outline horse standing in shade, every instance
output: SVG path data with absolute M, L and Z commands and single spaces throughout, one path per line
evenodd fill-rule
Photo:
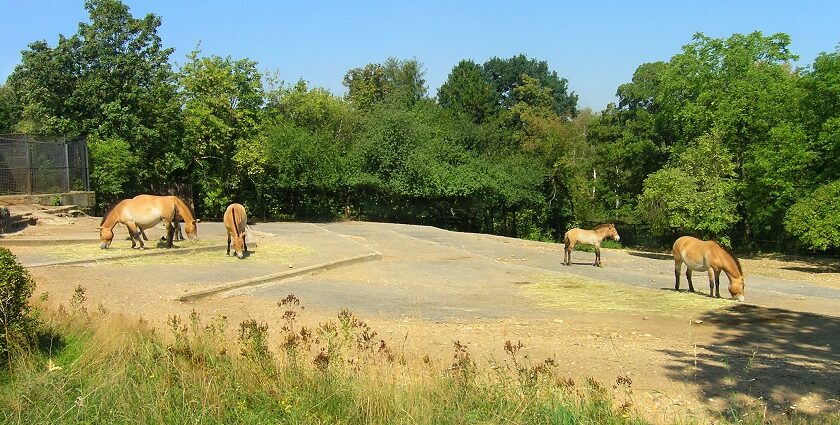
M 564 264 L 571 267 L 571 254 L 577 242 L 578 243 L 594 246 L 596 256 L 594 265 L 602 268 L 600 252 L 600 245 L 602 240 L 607 237 L 610 237 L 617 241 L 621 239 L 614 225 L 612 224 L 602 224 L 591 230 L 586 230 L 578 228 L 574 228 L 566 232 L 564 238 Z
M 175 232 L 174 240 L 184 240 L 184 236 L 181 232 L 180 221 L 184 220 L 184 230 L 189 238 L 197 241 L 197 223 L 198 221 L 190 208 L 182 199 L 177 196 L 169 195 L 162 196 L 154 195 L 142 194 L 134 197 L 133 199 L 145 199 L 150 200 L 154 198 L 164 198 L 173 202 L 177 209 L 177 214 L 176 219 L 172 222 L 175 228 Z M 149 241 L 142 228 L 140 231 L 143 239 Z
M 705 241 L 689 236 L 683 236 L 676 240 L 672 249 L 675 265 L 675 290 L 679 291 L 682 264 L 686 265 L 686 276 L 690 292 L 694 292 L 692 281 L 692 271 L 708 271 L 710 287 L 710 296 L 720 297 L 719 288 L 720 271 L 725 272 L 729 280 L 728 288 L 731 296 L 739 301 L 744 301 L 745 285 L 743 272 L 739 260 L 715 241 Z
M 226 210 L 223 217 L 223 222 L 228 234 L 227 239 L 227 251 L 226 255 L 230 255 L 230 249 L 231 241 L 233 238 L 235 256 L 240 259 L 244 258 L 248 250 L 245 238 L 245 233 L 247 221 L 247 214 L 243 205 L 235 203 L 230 205 Z
M 139 242 L 140 248 L 144 249 L 144 244 L 140 234 L 141 230 L 153 227 L 162 221 L 167 231 L 167 247 L 172 247 L 172 239 L 174 231 L 172 224 L 176 217 L 177 209 L 175 203 L 162 197 L 156 197 L 152 199 L 125 199 L 116 204 L 103 218 L 99 226 L 100 234 L 100 247 L 104 249 L 109 247 L 114 237 L 113 229 L 116 225 L 121 223 L 127 226 L 132 243 L 132 248 L 136 248 L 136 242 Z

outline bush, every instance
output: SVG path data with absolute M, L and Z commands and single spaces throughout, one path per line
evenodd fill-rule
M 12 349 L 23 342 L 31 341 L 35 331 L 34 320 L 30 315 L 29 299 L 35 287 L 34 282 L 25 268 L 18 263 L 15 256 L 6 248 L 0 246 L 0 358 L 7 359 Z
M 788 210 L 785 219 L 785 226 L 787 231 L 797 237 L 803 244 L 812 249 L 825 251 L 830 248 L 840 247 L 840 179 L 820 187 L 810 195 L 803 197 Z

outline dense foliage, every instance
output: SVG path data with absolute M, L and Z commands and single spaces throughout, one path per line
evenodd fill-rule
M 838 242 L 815 243 L 796 223 L 811 223 L 819 234 L 835 219 L 803 221 L 790 207 L 819 195 L 816 190 L 840 178 L 840 51 L 821 54 L 810 68 L 796 69 L 788 35 L 736 34 L 722 40 L 698 34 L 668 61 L 640 64 L 631 81 L 616 88 L 619 101 L 597 114 L 577 108 L 577 95 L 568 90 L 568 83 L 543 61 L 523 55 L 457 63 L 434 97 L 430 97 L 420 61 L 391 58 L 346 71 L 347 96 L 339 96 L 301 81 L 289 85 L 261 74 L 256 61 L 189 53 L 180 69 L 170 67 L 171 49 L 165 48 L 157 32 L 161 19 L 151 14 L 138 19 L 119 0 L 88 0 L 90 21 L 52 47 L 45 41 L 34 42 L 23 53 L 21 63 L 0 90 L 0 131 L 55 133 L 88 137 L 92 161 L 92 183 L 103 205 L 166 182 L 191 184 L 199 215 L 216 218 L 230 201 L 242 202 L 259 218 L 333 219 L 340 216 L 430 224 L 448 228 L 556 240 L 568 227 L 606 221 L 634 224 L 653 231 L 688 233 L 752 247 L 832 249 Z
M 25 268 L 17 262 L 15 257 L 6 247 L 0 247 L 0 360 L 7 360 L 12 350 L 22 347 L 29 340 L 33 338 L 35 324 L 30 310 L 29 299 L 35 287 L 34 282 Z M 7 366 L 5 361 L 0 368 Z

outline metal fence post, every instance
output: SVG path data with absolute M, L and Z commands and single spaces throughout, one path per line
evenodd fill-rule
M 72 189 L 70 177 L 69 151 L 69 146 L 65 139 L 64 144 L 64 157 L 65 177 L 66 177 L 64 189 L 65 192 L 69 192 Z
M 27 187 L 27 194 L 32 194 L 33 182 L 32 183 L 33 175 L 31 165 L 30 152 L 29 141 L 24 139 L 25 153 L 26 165 Z

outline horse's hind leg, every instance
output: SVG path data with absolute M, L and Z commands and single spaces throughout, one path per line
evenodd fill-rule
M 675 278 L 675 291 L 679 291 L 680 283 L 681 268 L 682 266 L 681 262 L 675 260 L 674 270 Z
M 690 292 L 695 292 L 692 281 L 692 271 L 691 269 L 687 267 L 686 274 L 686 276 Z

